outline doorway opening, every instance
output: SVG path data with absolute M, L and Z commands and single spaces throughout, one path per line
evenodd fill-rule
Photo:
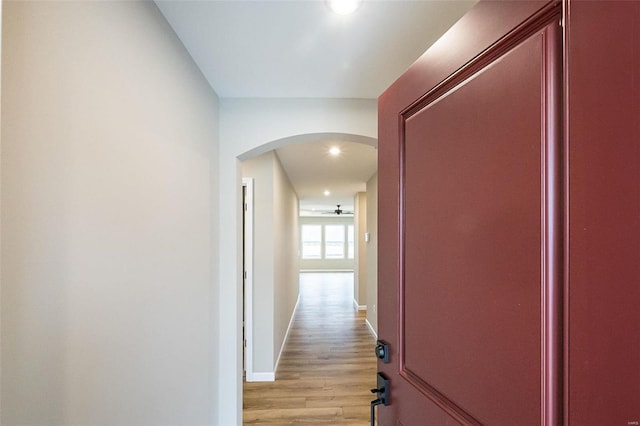
M 303 248 L 301 238 L 302 216 L 310 217 L 301 214 L 303 193 L 296 185 L 287 155 L 281 149 L 296 145 L 300 148 L 304 157 L 312 158 L 310 151 L 312 145 L 323 147 L 328 158 L 329 147 L 334 145 L 336 140 L 342 141 L 344 152 L 358 153 L 354 160 L 321 167 L 333 179 L 340 174 L 331 172 L 330 166 L 341 168 L 348 172 L 358 171 L 367 155 L 374 157 L 374 168 L 360 178 L 359 186 L 349 194 L 347 200 L 321 200 L 327 204 L 326 210 L 333 214 L 337 203 L 342 207 L 337 219 L 356 216 L 357 193 L 365 204 L 366 185 L 377 173 L 376 139 L 353 135 L 306 135 L 273 142 L 281 147 L 265 151 L 265 145 L 254 154 L 248 153 L 238 157 L 242 181 L 242 206 L 241 247 L 242 258 L 238 265 L 242 275 L 241 309 L 242 329 L 243 366 L 245 386 L 257 381 L 272 382 L 276 380 L 276 371 L 285 351 L 295 319 L 300 291 L 299 283 Z M 356 302 L 353 291 L 355 266 L 348 268 L 319 269 L 324 273 L 348 270 L 351 274 L 349 308 L 355 316 L 360 318 L 363 331 L 372 345 L 375 323 L 365 325 L 367 300 L 361 298 Z M 339 242 L 344 243 L 344 250 L 335 249 L 327 255 L 334 261 L 339 251 L 344 253 L 345 261 L 354 255 L 354 246 L 358 239 L 365 241 L 364 229 L 358 236 L 355 223 L 340 226 L 345 235 Z M 338 239 L 330 238 L 329 231 L 339 228 L 337 224 L 326 224 L 324 245 L 337 244 Z M 308 177 L 320 161 L 316 160 L 301 166 L 304 177 Z M 373 244 L 373 230 L 368 230 L 366 244 Z M 288 380 L 284 366 L 282 376 L 278 372 L 278 380 Z M 360 208 L 363 223 L 366 212 Z M 369 358 L 371 349 L 362 356 Z M 371 250 L 372 257 L 377 258 L 375 250 Z M 368 310 L 374 316 L 375 308 Z

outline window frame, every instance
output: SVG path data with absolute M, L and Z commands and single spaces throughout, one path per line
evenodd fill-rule
M 300 260 L 307 261 L 355 261 L 355 224 L 346 222 L 342 223 L 327 223 L 319 221 L 321 222 L 309 222 L 300 224 Z M 320 257 L 305 257 L 304 246 L 305 248 L 305 242 L 303 228 L 306 226 L 320 227 Z M 333 226 L 342 228 L 342 257 L 327 257 L 327 247 L 326 228 L 327 226 L 331 227 Z M 353 229 L 353 247 L 350 252 L 349 229 Z

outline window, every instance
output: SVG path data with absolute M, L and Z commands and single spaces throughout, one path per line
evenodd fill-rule
M 301 231 L 302 247 L 302 259 L 322 259 L 322 225 L 302 225 Z
M 325 259 L 345 259 L 345 229 L 344 225 L 325 225 Z
M 355 257 L 355 245 L 354 224 L 305 224 L 301 225 L 301 258 L 307 260 L 322 260 L 320 259 L 335 260 L 346 259 L 353 260 Z

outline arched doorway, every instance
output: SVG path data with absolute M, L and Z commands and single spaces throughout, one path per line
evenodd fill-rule
M 316 134 L 292 137 L 282 141 L 275 141 L 278 148 L 242 161 L 242 178 L 245 189 L 242 215 L 244 236 L 241 241 L 243 248 L 243 323 L 245 380 L 250 381 L 274 381 L 276 370 L 296 305 L 298 293 L 298 274 L 303 271 L 353 272 L 354 278 L 354 303 L 364 310 L 366 293 L 364 269 L 366 265 L 366 245 L 357 243 L 364 239 L 366 212 L 364 197 L 367 182 L 377 171 L 377 152 L 370 139 L 352 135 Z M 300 246 L 300 230 L 320 229 L 322 241 Z M 322 243 L 330 230 L 342 241 Z M 337 205 L 343 205 L 345 214 L 334 214 Z M 332 156 L 329 152 L 331 147 L 340 148 L 341 152 Z M 361 195 L 358 209 L 353 207 L 357 193 Z M 318 249 L 317 253 L 308 253 L 310 244 Z M 327 247 L 334 247 L 334 252 L 325 253 Z
M 219 164 L 219 189 L 220 210 L 212 214 L 217 215 L 219 245 L 218 250 L 217 329 L 214 327 L 221 349 L 217 359 L 212 360 L 218 364 L 217 376 L 213 383 L 219 383 L 215 403 L 218 407 L 217 420 L 218 424 L 240 424 L 242 415 L 242 268 L 240 207 L 241 187 L 240 161 L 289 143 L 319 140 L 331 135 L 375 145 L 377 140 L 377 105 L 375 99 L 307 99 L 245 100 L 224 100 L 221 121 Z

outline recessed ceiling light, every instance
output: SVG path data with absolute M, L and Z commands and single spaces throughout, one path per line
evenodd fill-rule
M 333 156 L 338 156 L 341 152 L 340 148 L 335 146 L 330 148 L 329 153 Z
M 325 196 L 329 196 L 331 194 L 329 190 L 325 190 L 324 193 Z
M 354 12 L 360 6 L 361 0 L 327 0 L 327 3 L 330 9 L 334 12 L 341 15 L 346 15 Z

